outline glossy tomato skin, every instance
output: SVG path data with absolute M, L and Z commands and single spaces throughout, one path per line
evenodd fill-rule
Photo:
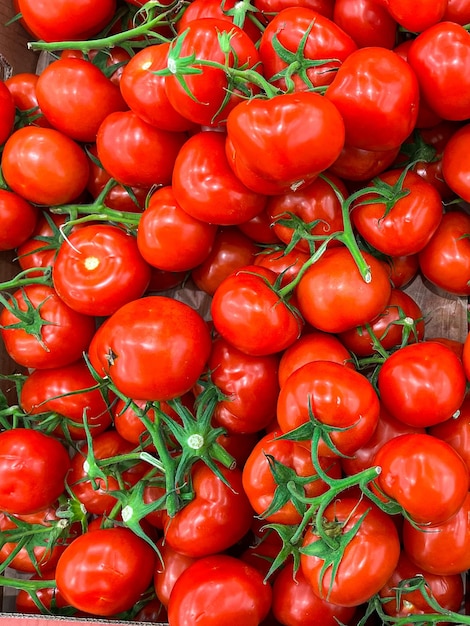
M 386 150 L 396 148 L 406 139 L 413 129 L 417 118 L 419 98 L 419 88 L 417 79 L 409 65 L 394 52 L 383 47 L 365 47 L 351 53 L 338 70 L 333 81 L 326 90 L 325 97 L 336 106 L 345 121 L 345 143 L 366 150 Z
M 325 511 L 324 518 L 329 521 L 335 521 L 341 524 L 343 533 L 348 531 L 363 514 L 368 511 L 355 535 L 346 548 L 335 577 L 332 582 L 331 566 L 327 568 L 323 580 L 320 580 L 320 572 L 325 562 L 319 557 L 307 554 L 308 546 L 319 538 L 310 527 L 305 534 L 301 550 L 301 568 L 304 575 L 310 583 L 315 594 L 325 600 L 346 607 L 356 607 L 369 599 L 383 587 L 395 569 L 400 553 L 400 542 L 397 530 L 391 518 L 370 501 L 353 497 L 343 497 L 332 502 Z
M 11 299 L 14 305 L 22 312 L 29 311 L 28 307 L 34 311 L 34 317 L 40 318 L 43 323 L 40 333 L 40 340 L 31 333 L 31 324 L 26 324 L 26 328 L 8 328 L 9 325 L 18 324 L 19 318 L 15 313 L 4 308 L 0 314 L 1 334 L 6 350 L 13 360 L 19 364 L 31 368 L 52 368 L 67 365 L 79 359 L 87 349 L 95 331 L 95 318 L 75 311 L 65 304 L 54 289 L 45 285 L 39 285 L 31 284 L 12 294 Z
M 69 235 L 60 248 L 54 262 L 52 276 L 55 289 L 64 302 L 74 310 L 85 315 L 109 316 L 126 303 L 134 300 L 143 295 L 150 281 L 150 268 L 138 249 L 136 237 L 117 226 L 106 224 L 97 224 L 83 227 Z
M 154 572 L 154 586 L 157 597 L 164 606 L 168 607 L 171 592 L 179 576 L 193 563 L 199 559 L 184 555 L 171 547 L 161 538 L 156 544 L 161 556 L 157 560 Z
M 399 151 L 399 146 L 390 149 L 378 151 L 376 150 L 367 150 L 347 144 L 346 143 L 336 161 L 329 168 L 327 174 L 331 173 L 339 177 L 344 181 L 366 181 L 368 182 L 388 168 L 394 161 Z
M 252 523 L 253 510 L 243 489 L 241 469 L 236 468 L 228 470 L 224 467 L 219 468 L 231 487 L 225 485 L 213 472 L 210 468 L 201 462 L 195 465 L 192 476 L 195 497 L 172 517 L 165 515 L 164 526 L 164 537 L 169 546 L 188 556 L 195 558 L 206 556 L 227 550 L 244 537 Z
M 470 135 L 470 125 L 466 124 L 454 132 L 445 145 L 442 157 L 442 173 L 445 181 L 455 194 L 467 202 L 470 200 L 470 170 L 466 148 L 467 148 Z
M 54 61 L 46 67 L 40 75 L 36 85 L 36 94 L 40 108 L 52 127 L 79 142 L 95 142 L 99 126 L 110 112 L 127 110 L 127 106 L 121 95 L 119 87 L 113 84 L 98 67 L 88 60 L 76 58 L 63 58 Z
M 266 197 L 249 189 L 236 176 L 232 170 L 225 154 L 225 133 L 207 130 L 193 135 L 184 145 L 179 152 L 175 162 L 172 177 L 172 185 L 176 200 L 186 212 L 195 218 L 209 223 L 226 226 L 240 224 L 255 217 L 265 208 Z
M 32 234 L 36 226 L 39 215 L 38 209 L 19 195 L 11 191 L 0 189 L 0 250 L 13 250 L 25 242 Z
M 312 265 L 304 273 L 296 288 L 296 293 L 299 309 L 305 320 L 315 328 L 324 332 L 339 333 L 369 322 L 382 312 L 390 299 L 391 287 L 387 271 L 380 261 L 365 251 L 361 254 L 371 269 L 371 279 L 368 283 L 363 279 L 347 247 L 340 246 L 328 250 Z
M 466 378 L 460 359 L 450 348 L 438 342 L 422 341 L 402 348 L 390 355 L 381 367 L 377 381 L 378 389 L 384 406 L 393 416 L 409 425 L 427 427 L 446 421 L 456 414 L 464 399 L 466 388 Z
M 68 606 L 66 602 L 61 596 L 56 587 L 43 587 L 45 588 L 35 590 L 42 605 L 49 609 L 54 607 L 61 608 Z M 28 593 L 24 588 L 17 593 L 15 604 L 15 608 L 16 612 L 24 614 L 41 614 L 40 610 L 34 601 L 33 596 Z M 31 576 L 31 580 L 49 580 L 55 578 L 55 570 L 53 569 L 52 571 L 41 573 L 41 575 L 35 574 Z
M 292 0 L 255 0 L 254 5 L 263 15 L 267 20 L 271 19 L 273 14 L 275 14 L 284 9 L 292 6 Z M 295 6 L 305 7 L 317 11 L 321 14 L 330 19 L 333 17 L 333 8 L 334 2 L 331 0 L 301 0 L 295 2 Z
M 199 313 L 186 304 L 164 296 L 146 296 L 129 303 L 120 308 L 101 325 L 90 344 L 89 354 L 92 365 L 100 375 L 107 375 L 124 395 L 139 400 L 167 400 L 180 396 L 190 390 L 204 370 L 211 347 L 211 337 L 206 323 Z M 112 353 L 114 355 L 111 360 L 107 357 Z
M 378 451 L 373 463 L 383 469 L 376 480 L 377 485 L 386 496 L 397 501 L 416 523 L 433 525 L 444 522 L 454 515 L 463 504 L 468 492 L 469 483 L 467 466 L 461 457 L 449 444 L 429 434 L 413 433 L 397 436 L 385 443 Z
M 271 603 L 272 593 L 270 584 L 263 581 L 262 575 L 251 566 L 232 556 L 224 555 L 215 555 L 200 559 L 185 570 L 175 583 L 170 599 L 168 608 L 169 622 L 175 626 L 183 626 L 194 622 L 203 613 L 205 626 L 217 626 L 222 623 L 226 626 L 235 626 L 242 624 L 249 626 L 259 626 L 268 614 Z
M 75 539 L 62 554 L 57 565 L 56 574 L 57 589 L 67 602 L 78 609 L 100 616 L 109 616 L 131 608 L 151 583 L 156 559 L 156 554 L 151 546 L 128 529 L 116 527 L 88 532 Z M 107 575 L 101 575 L 104 569 Z
M 373 387 L 367 378 L 360 373 L 341 364 L 331 361 L 313 361 L 300 367 L 292 373 L 282 386 L 278 397 L 277 408 L 277 418 L 281 430 L 286 433 L 310 421 L 309 407 L 318 421 L 329 426 L 347 429 L 329 432 L 333 445 L 343 454 L 351 455 L 369 440 L 375 430 L 379 416 L 379 400 Z M 317 452 L 322 456 L 336 456 L 321 439 Z
M 89 167 L 85 152 L 74 140 L 55 129 L 29 126 L 18 129 L 12 133 L 5 144 L 1 162 L 4 178 L 10 188 L 28 201 L 37 204 L 49 206 L 69 203 L 78 198 L 85 189 L 89 173 Z
M 462 403 L 459 408 L 458 413 L 452 419 L 447 420 L 429 428 L 428 433 L 445 441 L 453 447 L 460 455 L 470 469 L 470 397 L 467 393 Z
M 0 111 L 1 115 L 0 130 L 0 145 L 4 143 L 10 135 L 13 130 L 15 118 L 15 103 L 11 93 L 4 81 L 0 81 Z
M 447 0 L 421 0 L 412 6 L 403 0 L 383 0 L 383 3 L 387 10 L 400 26 L 414 33 L 422 32 L 442 20 L 444 16 L 447 4 Z
M 288 303 L 282 300 L 271 286 L 276 282 L 277 274 L 271 270 L 258 266 L 245 266 L 227 277 L 219 286 L 214 294 L 211 305 L 212 316 L 215 327 L 222 337 L 242 351 L 255 356 L 274 354 L 280 352 L 291 344 L 300 336 L 303 324 L 298 314 L 289 307 Z
M 285 192 L 305 186 L 331 165 L 339 155 L 344 145 L 344 124 L 338 109 L 324 97 L 314 92 L 301 92 L 276 96 L 268 100 L 254 99 L 244 101 L 232 110 L 227 119 L 227 139 L 226 150 L 229 162 L 235 173 L 245 185 L 256 191 L 270 195 Z M 265 154 L 280 155 L 267 161 Z M 286 135 L 290 139 L 286 145 Z
M 39 76 L 32 72 L 21 72 L 13 75 L 5 80 L 5 84 L 8 88 L 13 98 L 16 108 L 21 112 L 23 121 L 39 126 L 50 127 L 49 123 L 42 114 L 37 101 L 36 90 L 36 86 Z
M 16 428 L 0 432 L 0 472 L 1 476 L 0 507 L 3 511 L 13 514 L 27 514 L 37 512 L 53 503 L 63 492 L 65 488 L 65 478 L 70 466 L 70 459 L 67 451 L 60 441 L 39 431 L 23 428 Z
M 384 48 L 391 49 L 395 46 L 397 35 L 397 23 L 395 20 L 381 3 L 374 0 L 337 0 L 334 4 L 333 21 L 341 28 L 353 39 L 359 48 L 371 46 L 380 46 Z

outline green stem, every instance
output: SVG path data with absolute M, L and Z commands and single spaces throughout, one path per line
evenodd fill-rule
M 20 272 L 13 278 L 0 284 L 0 291 L 16 289 L 33 284 L 47 285 L 51 285 L 52 268 L 50 266 L 46 267 L 37 267 L 28 269 Z M 38 272 L 42 272 L 42 276 L 29 276 L 34 273 L 37 274 Z M 0 301 L 4 302 L 3 297 Z

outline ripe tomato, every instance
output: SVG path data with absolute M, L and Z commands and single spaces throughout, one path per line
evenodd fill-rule
M 329 435 L 335 447 L 341 454 L 350 455 L 367 443 L 375 430 L 379 416 L 379 400 L 373 386 L 364 375 L 344 365 L 331 361 L 313 361 L 300 367 L 289 376 L 282 386 L 278 397 L 277 410 L 277 417 L 280 428 L 285 433 L 289 432 L 311 420 L 311 414 L 320 423 L 340 429 L 331 431 Z M 334 456 L 334 452 L 326 445 L 325 441 L 321 438 L 318 450 L 319 456 Z M 316 427 L 312 422 L 312 432 Z
M 78 198 L 85 188 L 87 183 L 89 172 L 88 160 L 84 151 L 74 140 L 55 129 L 29 126 L 18 129 L 12 133 L 5 144 L 2 155 L 1 164 L 4 178 L 9 187 L 28 201 L 37 204 L 49 206 L 69 203 Z
M 16 363 L 29 368 L 53 368 L 67 365 L 79 359 L 87 349 L 95 331 L 95 318 L 73 310 L 61 299 L 53 288 L 45 285 L 31 284 L 15 292 L 9 298 L 11 309 L 4 307 L 0 314 L 1 335 L 6 351 Z M 21 327 L 16 327 L 21 322 Z
M 240 103 L 230 113 L 227 120 L 227 139 L 226 150 L 229 162 L 235 173 L 246 186 L 255 191 L 271 195 L 285 192 L 306 186 L 337 159 L 344 145 L 344 124 L 341 115 L 333 104 L 316 92 L 300 92 L 275 96 L 267 100 L 255 98 Z M 272 155 L 271 159 L 266 159 L 266 154 Z
M 339 333 L 369 322 L 382 312 L 390 299 L 391 286 L 387 270 L 382 263 L 370 254 L 365 252 L 361 253 L 371 271 L 371 279 L 369 283 L 363 279 L 351 254 L 345 246 L 330 248 L 312 265 L 304 273 L 296 288 L 296 293 L 299 309 L 305 320 L 315 328 L 324 332 Z
M 380 46 L 384 48 L 391 49 L 395 46 L 398 26 L 396 21 L 390 14 L 382 3 L 375 0 L 336 0 L 334 6 L 333 21 L 353 39 L 359 48 Z
M 230 486 L 226 485 L 203 461 L 193 465 L 192 478 L 195 497 L 172 517 L 165 515 L 164 530 L 165 541 L 169 546 L 190 557 L 202 557 L 227 550 L 241 540 L 248 531 L 252 522 L 253 510 L 243 489 L 241 469 L 229 469 L 218 467 Z
M 431 427 L 428 432 L 432 435 L 437 437 L 445 441 L 453 447 L 460 455 L 466 463 L 470 471 L 470 397 L 468 393 L 459 408 L 458 413 L 450 419 Z
M 50 610 L 57 608 L 61 609 L 67 606 L 67 602 L 62 598 L 56 587 L 45 587 L 34 591 L 43 606 Z M 27 590 L 23 589 L 17 593 L 15 604 L 15 611 L 24 614 L 41 614 L 41 611 L 38 607 L 32 595 Z M 55 570 L 31 576 L 31 580 L 55 580 Z
M 37 126 L 50 127 L 50 125 L 43 115 L 38 105 L 36 93 L 36 85 L 39 78 L 38 74 L 31 72 L 22 72 L 17 73 L 5 80 L 5 84 L 8 88 L 13 98 L 14 103 L 21 115 L 21 119 L 28 124 L 33 124 Z
M 33 234 L 39 215 L 37 207 L 28 202 L 19 195 L 11 191 L 0 189 L 0 250 L 12 250 L 23 244 Z
M 27 514 L 34 513 L 51 505 L 63 492 L 65 488 L 65 478 L 70 466 L 70 459 L 67 451 L 63 445 L 56 439 L 39 431 L 25 428 L 14 428 L 0 433 L 0 509 L 10 514 Z
M 398 502 L 417 524 L 432 525 L 444 522 L 454 515 L 463 504 L 468 492 L 469 482 L 467 466 L 457 452 L 446 442 L 428 434 L 412 433 L 397 436 L 385 443 L 378 451 L 373 462 L 382 469 L 376 480 L 378 486 L 385 496 Z
M 154 573 L 154 584 L 156 596 L 165 607 L 168 607 L 170 596 L 175 583 L 182 573 L 193 563 L 198 559 L 184 555 L 171 547 L 162 538 L 156 543 L 160 556 L 157 560 Z
M 186 304 L 165 296 L 146 296 L 126 304 L 108 318 L 98 329 L 90 345 L 89 352 L 90 361 L 99 375 L 109 376 L 111 380 L 124 395 L 137 400 L 167 400 L 180 396 L 190 390 L 204 370 L 211 347 L 211 339 L 207 324 L 196 311 Z
M 417 119 L 419 96 L 419 88 L 417 79 L 409 65 L 394 52 L 385 48 L 375 46 L 362 48 L 350 54 L 337 71 L 336 76 L 325 92 L 325 98 L 335 105 L 343 118 L 345 126 L 345 143 L 366 150 L 388 150 L 398 147 L 413 130 Z
M 59 559 L 56 570 L 57 588 L 65 601 L 80 610 L 99 616 L 109 616 L 132 608 L 151 582 L 156 559 L 156 554 L 151 546 L 127 528 L 115 527 L 88 532 L 76 538 L 66 549 Z
M 391 518 L 373 503 L 365 498 L 346 497 L 335 499 L 325 510 L 324 519 L 332 524 L 336 531 L 345 534 L 365 515 L 356 533 L 347 545 L 334 578 L 331 565 L 327 565 L 323 558 L 309 554 L 309 546 L 320 540 L 318 535 L 311 526 L 305 534 L 301 550 L 301 569 L 316 595 L 322 599 L 346 607 L 355 607 L 368 600 L 383 587 L 395 569 L 400 553 L 400 542 L 396 528 Z
M 4 143 L 13 131 L 15 116 L 15 102 L 11 93 L 4 81 L 0 81 L 0 146 Z
M 72 309 L 82 314 L 94 316 L 109 316 L 125 304 L 138 298 L 143 295 L 150 281 L 150 267 L 140 253 L 135 236 L 127 233 L 120 227 L 108 224 L 95 224 L 83 227 L 70 234 L 60 247 L 54 262 L 52 275 L 54 287 L 62 300 Z
M 424 31 L 433 25 L 441 21 L 446 10 L 447 0 L 420 0 L 412 6 L 404 0 L 381 0 L 386 9 L 399 25 L 405 29 L 414 33 L 418 33 Z
M 255 257 L 253 264 L 270 269 L 277 273 L 280 279 L 280 284 L 282 288 L 292 282 L 297 276 L 309 258 L 309 254 L 298 250 L 294 248 L 288 252 L 287 246 L 268 246 Z
M 226 555 L 215 555 L 200 559 L 186 569 L 176 582 L 170 597 L 168 609 L 169 622 L 174 626 L 185 626 L 198 620 L 202 614 L 205 626 L 235 626 L 241 624 L 245 626 L 259 626 L 268 614 L 272 597 L 272 590 L 270 584 L 263 581 L 263 577 L 255 568 L 232 556 Z
M 466 388 L 466 378 L 461 361 L 453 350 L 439 342 L 422 341 L 401 348 L 388 357 L 380 369 L 377 381 L 377 385 L 383 406 L 396 418 L 409 425 L 427 427 L 446 421 L 456 414 L 464 399 Z
M 53 265 L 56 252 L 62 241 L 62 236 L 59 229 L 66 221 L 67 216 L 62 214 L 53 214 L 44 210 L 38 213 L 38 217 L 35 228 L 30 238 L 18 246 L 17 252 L 18 262 L 21 270 L 37 268 L 42 268 Z M 42 275 L 42 272 L 29 272 L 30 277 Z
M 254 0 L 254 5 L 268 21 L 273 15 L 286 8 L 293 6 L 305 7 L 314 10 L 328 18 L 332 19 L 333 15 L 333 10 L 334 0 L 301 0 L 294 2 L 291 0 Z
M 466 149 L 470 135 L 470 124 L 466 124 L 453 133 L 448 140 L 444 148 L 442 158 L 442 174 L 445 181 L 455 194 L 467 202 L 470 201 L 470 165 Z

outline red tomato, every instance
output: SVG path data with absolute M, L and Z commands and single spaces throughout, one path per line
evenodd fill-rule
M 424 31 L 433 25 L 441 21 L 446 10 L 447 0 L 418 0 L 411 5 L 404 0 L 381 0 L 387 10 L 400 26 L 409 31 L 415 33 Z
M 242 472 L 238 468 L 230 469 L 218 467 L 230 486 L 226 485 L 208 466 L 201 462 L 193 467 L 192 478 L 195 497 L 172 517 L 165 516 L 164 532 L 165 542 L 171 547 L 188 556 L 195 558 L 218 553 L 228 549 L 242 539 L 251 526 L 253 511 L 242 485 Z
M 93 0 L 63 0 L 45 5 L 39 4 L 33 0 L 18 0 L 18 9 L 27 27 L 37 39 L 48 41 L 85 40 L 99 33 L 112 19 L 116 10 L 116 0 L 104 0 L 97 5 Z
M 186 304 L 165 296 L 147 296 L 125 304 L 99 327 L 90 345 L 89 354 L 92 365 L 100 375 L 107 375 L 123 394 L 137 400 L 167 400 L 180 396 L 190 390 L 204 370 L 211 347 L 211 339 L 207 324 L 196 311 Z
M 267 100 L 256 98 L 246 100 L 233 109 L 227 119 L 227 139 L 226 150 L 229 162 L 235 173 L 246 186 L 258 192 L 271 195 L 298 189 L 306 186 L 337 160 L 344 144 L 344 126 L 342 118 L 336 107 L 320 94 L 313 92 L 301 92 L 275 96 Z M 271 159 L 266 159 L 267 154 L 273 155 Z
M 258 244 L 278 244 L 280 241 L 271 226 L 272 226 L 267 211 L 262 211 L 262 212 L 250 220 L 238 225 L 238 228 L 245 234 Z
M 455 194 L 467 202 L 470 201 L 470 163 L 467 150 L 470 133 L 470 124 L 466 124 L 454 132 L 447 142 L 444 148 L 442 158 L 442 174 L 445 181 Z
M 64 608 L 67 604 L 58 591 L 56 587 L 46 587 L 34 590 L 41 604 L 49 610 L 51 610 L 56 607 L 60 609 Z M 26 590 L 22 589 L 17 594 L 15 602 L 15 611 L 24 614 L 42 614 L 34 600 L 32 595 Z M 55 570 L 42 573 L 40 575 L 36 574 L 31 577 L 31 580 L 54 580 L 55 576 Z
M 270 355 L 281 351 L 293 343 L 300 335 L 302 328 L 302 321 L 297 312 L 290 307 L 288 302 L 282 299 L 272 287 L 278 277 L 276 273 L 269 269 L 253 265 L 242 268 L 228 276 L 215 291 L 211 306 L 212 318 L 216 329 L 222 337 L 243 352 L 255 356 Z
M 470 5 L 467 0 L 448 0 L 447 5 L 442 21 L 448 21 L 455 22 L 462 25 L 467 25 L 470 21 Z
M 56 252 L 62 242 L 62 236 L 59 229 L 66 221 L 67 216 L 59 214 L 52 214 L 47 211 L 43 211 L 39 213 L 35 228 L 30 238 L 20 245 L 17 250 L 18 262 L 21 270 L 37 268 L 42 268 L 53 265 Z M 29 277 L 42 275 L 41 272 L 36 273 L 30 272 Z
M 74 310 L 85 315 L 109 316 L 125 304 L 138 298 L 143 295 L 150 281 L 150 268 L 138 249 L 136 237 L 113 225 L 97 224 L 83 227 L 69 235 L 59 249 L 53 265 L 53 284 L 58 294 L 64 302 Z
M 390 149 L 378 151 L 374 150 L 367 150 L 349 145 L 345 145 L 336 161 L 330 167 L 328 171 L 346 181 L 369 181 L 387 169 L 394 161 L 399 151 L 400 147 L 394 147 Z
M 242 223 L 253 218 L 265 208 L 266 197 L 249 189 L 237 178 L 230 167 L 225 154 L 225 134 L 217 131 L 205 131 L 193 135 L 182 147 L 175 161 L 172 179 L 173 190 L 176 200 L 185 211 L 195 218 L 212 224 L 227 225 L 234 225 Z
M 199 559 L 190 557 L 183 554 L 174 549 L 165 542 L 163 537 L 157 543 L 160 556 L 157 560 L 154 573 L 154 586 L 157 597 L 164 606 L 168 607 L 170 596 L 175 583 L 182 573 L 193 563 Z
M 292 282 L 297 276 L 309 258 L 309 254 L 295 249 L 287 251 L 287 246 L 273 246 L 264 248 L 254 259 L 254 264 L 259 266 L 268 268 L 279 275 L 281 288 Z
M 304 273 L 296 288 L 299 309 L 305 320 L 315 328 L 326 332 L 339 333 L 369 322 L 382 312 L 390 299 L 391 287 L 388 273 L 382 263 L 370 254 L 365 252 L 360 253 L 371 271 L 371 279 L 368 283 L 362 278 L 355 261 L 347 248 L 343 246 L 329 249 L 314 263 Z
M 43 205 L 56 205 L 69 203 L 76 199 L 85 189 L 89 173 L 88 161 L 85 152 L 74 140 L 55 129 L 29 126 L 17 130 L 11 134 L 4 147 L 1 162 L 4 178 L 10 188 L 30 202 Z
M 67 451 L 63 445 L 56 439 L 39 431 L 25 428 L 14 428 L 0 433 L 0 509 L 10 514 L 27 514 L 36 512 L 49 506 L 62 494 L 65 488 L 65 478 L 70 466 L 70 459 Z
M 323 558 L 309 553 L 309 546 L 315 547 L 315 543 L 320 539 L 312 526 L 305 534 L 301 550 L 301 570 L 317 596 L 332 603 L 347 607 L 355 607 L 368 600 L 383 587 L 395 569 L 400 553 L 400 542 L 396 528 L 391 518 L 373 503 L 364 498 L 358 500 L 354 497 L 342 497 L 333 501 L 324 511 L 324 519 L 334 525 L 338 532 L 344 535 L 366 514 L 357 531 L 347 545 L 334 578 L 332 574 L 332 567 L 325 562 Z
M 419 264 L 418 255 L 396 256 L 391 257 L 385 260 L 386 268 L 389 273 L 392 286 L 397 289 L 404 289 L 415 278 L 419 270 Z
M 282 386 L 278 397 L 277 410 L 277 417 L 280 428 L 285 434 L 311 421 L 311 413 L 320 423 L 340 429 L 328 433 L 334 446 L 341 454 L 350 455 L 367 443 L 376 428 L 379 417 L 379 400 L 373 386 L 364 375 L 344 365 L 331 361 L 313 361 L 304 365 L 293 372 Z M 330 449 L 322 438 L 319 444 L 318 452 L 320 456 L 334 456 L 335 452 Z M 316 427 L 312 424 L 312 429 Z
M 461 361 L 453 350 L 439 342 L 422 341 L 401 348 L 389 356 L 381 367 L 378 376 L 377 385 L 381 400 L 387 410 L 397 419 L 411 426 L 429 427 L 447 420 L 457 413 L 465 397 L 466 379 Z
M 9 89 L 5 82 L 0 80 L 0 145 L 2 145 L 9 137 L 13 130 L 15 118 L 15 102 Z
M 351 53 L 338 70 L 334 79 L 325 92 L 325 98 L 335 105 L 343 118 L 345 126 L 345 143 L 366 150 L 388 150 L 398 147 L 411 133 L 416 123 L 419 99 L 419 88 L 417 79 L 409 65 L 394 52 L 385 48 L 375 46 L 363 48 Z
M 96 139 L 97 152 L 99 160 L 109 175 L 124 185 L 141 186 L 166 185 L 170 183 L 174 164 L 177 155 L 186 138 L 185 132 L 170 132 L 150 125 L 132 111 L 119 111 L 110 114 L 105 118 L 99 128 Z
M 470 396 L 467 394 L 455 415 L 450 419 L 431 427 L 428 432 L 432 435 L 437 437 L 445 441 L 449 444 L 456 450 L 466 463 L 470 470 Z
M 123 70 L 126 65 L 129 61 L 131 57 L 130 53 L 122 47 L 114 46 L 112 48 L 88 50 L 86 53 L 81 50 L 65 49 L 61 51 L 59 58 L 64 59 L 74 58 L 87 59 L 93 62 L 96 66 L 100 68 L 111 81 L 115 85 L 119 87 Z
M 29 368 L 53 368 L 67 365 L 79 359 L 87 348 L 95 332 L 95 318 L 82 314 L 72 309 L 61 299 L 53 288 L 48 286 L 31 284 L 15 292 L 9 299 L 11 310 L 6 306 L 0 313 L 1 336 L 6 350 L 15 362 Z M 22 321 L 22 327 L 16 326 Z
M 33 124 L 37 126 L 50 127 L 50 125 L 43 115 L 38 105 L 36 93 L 36 85 L 39 78 L 38 74 L 31 72 L 20 72 L 12 76 L 5 80 L 5 84 L 8 88 L 13 97 L 14 103 L 16 107 L 21 114 L 22 120 L 28 124 Z
M 395 46 L 397 34 L 397 22 L 382 4 L 376 0 L 336 0 L 334 4 L 333 21 L 341 28 L 353 39 L 359 48 L 380 46 L 381 47 L 391 49 Z
M 36 85 L 36 94 L 39 106 L 51 126 L 77 141 L 84 142 L 94 142 L 100 125 L 107 115 L 115 111 L 126 111 L 127 106 L 122 97 L 118 86 L 114 85 L 97 66 L 88 60 L 76 58 L 62 58 L 52 62 L 42 71 Z
M 131 608 L 151 583 L 156 559 L 156 555 L 150 545 L 126 528 L 115 527 L 88 532 L 80 536 L 69 545 L 61 556 L 57 565 L 56 574 L 57 589 L 67 602 L 78 609 L 100 616 L 109 616 Z
M 84 360 L 80 360 L 75 363 L 58 368 L 42 369 L 37 369 L 29 374 L 22 386 L 19 398 L 19 404 L 26 413 L 33 415 L 39 415 L 50 412 L 56 415 L 57 426 L 54 430 L 55 435 L 60 437 L 69 436 L 74 440 L 86 439 L 86 433 L 83 424 L 85 418 L 93 437 L 102 432 L 110 426 L 112 419 L 108 404 L 103 397 L 102 392 L 96 386 L 96 382 Z
M 464 461 L 452 447 L 444 441 L 428 434 L 412 433 L 400 435 L 384 443 L 375 456 L 374 465 L 381 467 L 381 472 L 376 480 L 378 486 L 385 496 L 398 502 L 415 523 L 429 525 L 439 524 L 449 519 L 458 511 L 467 496 L 469 484 L 468 469 Z
M 336 23 L 311 9 L 296 6 L 281 10 L 268 24 L 260 39 L 259 52 L 264 75 L 273 84 L 283 90 L 305 91 L 311 88 L 330 84 L 334 77 L 335 71 L 348 56 L 357 49 L 356 43 Z M 299 65 L 299 70 L 289 74 L 287 79 L 285 70 L 295 60 L 300 48 L 302 52 L 302 61 Z M 283 78 L 276 78 L 279 74 Z M 282 54 L 278 53 L 281 48 Z M 316 60 L 317 64 L 311 63 Z
M 169 622 L 174 626 L 185 626 L 198 620 L 200 615 L 204 616 L 205 626 L 236 626 L 242 624 L 246 626 L 257 626 L 262 623 L 269 611 L 272 595 L 271 587 L 257 570 L 235 557 L 226 555 L 215 555 L 200 559 L 185 570 L 175 583 L 170 599 L 168 609 Z
M 312 462 L 311 444 L 307 441 L 295 441 L 277 438 L 283 435 L 282 431 L 278 429 L 273 431 L 261 438 L 254 447 L 243 468 L 243 487 L 256 514 L 262 517 L 268 523 L 293 525 L 301 523 L 302 515 L 298 509 L 299 503 L 292 501 L 287 488 L 287 482 L 296 477 L 312 477 L 312 480 L 303 486 L 304 495 L 310 499 L 328 491 L 328 487 L 324 481 L 319 478 Z M 332 478 L 341 478 L 341 468 L 337 459 L 320 457 L 319 462 L 323 470 Z M 277 470 L 273 463 L 278 463 L 283 466 Z M 286 477 L 284 467 L 289 473 Z M 277 505 L 275 498 L 279 498 Z
M 268 19 L 272 18 L 272 14 L 275 14 L 284 9 L 294 6 L 305 7 L 316 11 L 332 20 L 334 0 L 254 0 L 254 6 Z
M 0 189 L 0 250 L 12 250 L 23 244 L 33 233 L 38 219 L 39 213 L 37 207 L 26 201 L 19 195 L 8 190 Z

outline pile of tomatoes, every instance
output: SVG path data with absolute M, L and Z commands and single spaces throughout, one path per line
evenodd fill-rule
M 30 47 L 48 58 L 41 74 L 18 73 L 0 83 L 0 250 L 14 259 L 15 275 L 0 285 L 0 335 L 15 372 L 4 376 L 0 410 L 0 559 L 3 585 L 16 589 L 17 612 L 167 622 L 172 626 L 309 626 L 470 623 L 465 591 L 470 561 L 470 339 L 428 336 L 426 322 L 433 312 L 418 304 L 406 289 L 415 279 L 462 302 L 470 295 L 470 212 L 470 2 L 463 0 L 149 0 L 52 0 L 14 0 L 12 8 L 31 37 Z

